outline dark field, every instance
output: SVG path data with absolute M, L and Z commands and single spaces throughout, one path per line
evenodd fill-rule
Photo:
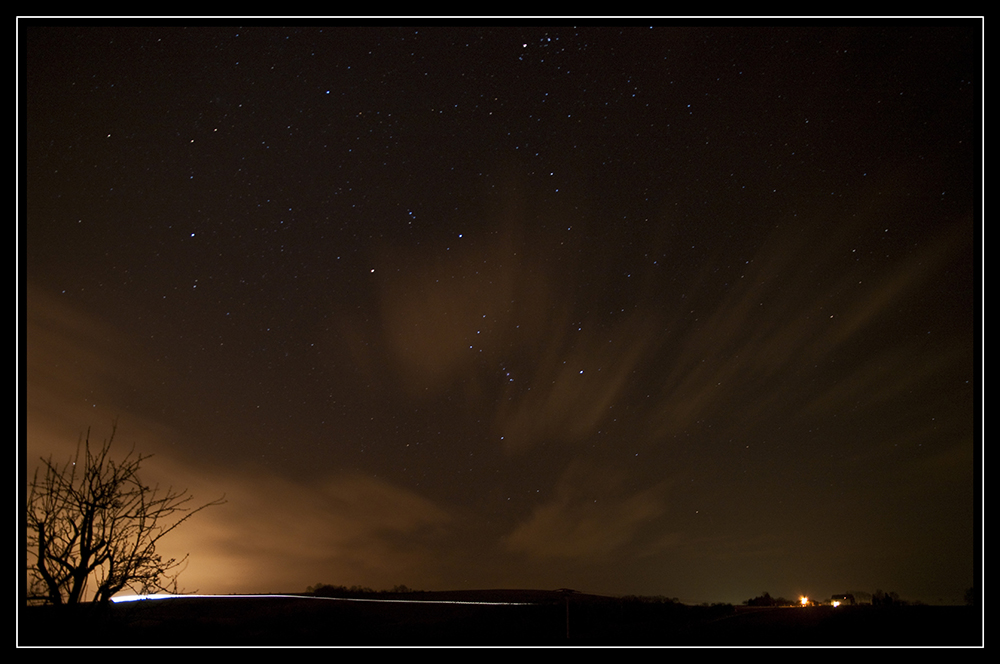
M 479 646 L 527 645 L 714 646 L 904 646 L 911 645 L 970 646 L 983 644 L 973 607 L 917 606 L 876 607 L 746 608 L 727 605 L 689 606 L 673 603 L 648 603 L 576 594 L 569 596 L 569 634 L 567 639 L 567 610 L 565 598 L 557 593 L 538 591 L 481 591 L 473 593 L 418 593 L 420 599 L 457 599 L 487 601 L 536 602 L 529 606 L 365 602 L 282 597 L 234 598 L 195 598 L 132 602 L 107 606 L 27 607 L 21 618 L 21 645 L 180 646 L 229 646 L 252 645 L 305 646 L 456 645 Z

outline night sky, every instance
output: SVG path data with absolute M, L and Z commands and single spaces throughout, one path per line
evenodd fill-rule
M 289 592 L 320 582 L 379 589 L 570 588 L 596 593 L 666 595 L 688 602 L 740 602 L 765 592 L 789 597 L 884 589 L 911 600 L 957 604 L 974 581 L 978 511 L 982 304 L 982 32 L 975 22 L 899 27 L 418 27 L 27 27 L 20 29 L 21 210 L 18 269 L 25 395 L 26 472 L 44 455 L 66 461 L 89 426 L 99 442 L 118 424 L 114 448 L 152 453 L 143 479 L 190 490 L 200 503 L 227 496 L 167 539 L 163 552 L 192 555 L 180 586 L 202 592 Z

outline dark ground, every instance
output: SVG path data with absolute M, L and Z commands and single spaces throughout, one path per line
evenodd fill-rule
M 576 594 L 569 596 L 569 639 L 565 596 L 548 592 L 494 591 L 488 596 L 477 594 L 418 593 L 418 597 L 540 602 L 529 606 L 364 602 L 278 597 L 242 598 L 196 598 L 133 602 L 107 606 L 27 607 L 21 618 L 20 645 L 195 646 L 281 645 L 291 646 L 469 645 L 751 646 L 755 645 L 832 646 L 970 646 L 983 644 L 977 614 L 972 607 L 920 606 L 873 607 L 751 608 L 726 605 L 693 606 L 671 603 L 642 603 Z

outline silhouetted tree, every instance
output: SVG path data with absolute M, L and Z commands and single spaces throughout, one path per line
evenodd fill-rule
M 88 437 L 78 445 L 76 455 L 63 467 L 48 457 L 30 481 L 27 505 L 28 599 L 70 604 L 84 601 L 88 583 L 96 584 L 94 602 L 106 603 L 116 593 L 126 588 L 142 593 L 177 590 L 177 578 L 187 558 L 164 560 L 155 550 L 161 539 L 201 510 L 225 502 L 222 498 L 196 508 L 188 507 L 192 497 L 185 491 L 177 492 L 170 488 L 164 493 L 143 484 L 138 475 L 141 464 L 151 456 L 136 455 L 134 449 L 118 463 L 109 456 L 116 425 L 110 438 L 96 451 L 91 449 Z
M 363 597 L 377 594 L 377 592 L 384 593 L 388 591 L 376 591 L 369 587 L 355 585 L 348 588 L 342 585 L 335 585 L 319 583 L 307 588 L 307 592 L 318 597 L 337 597 L 352 598 Z M 392 592 L 413 592 L 412 590 L 398 591 L 394 589 Z M 405 588 L 405 586 L 399 586 Z
M 784 606 L 789 606 L 798 605 L 798 602 L 794 602 L 780 596 L 776 598 L 770 596 L 769 592 L 764 591 L 763 595 L 744 601 L 743 604 L 749 606 L 767 607 Z
M 872 604 L 877 606 L 879 605 L 884 606 L 901 605 L 905 604 L 896 592 L 891 591 L 887 593 L 882 591 L 881 589 L 877 589 L 872 596 Z
M 750 599 L 744 603 L 748 606 L 762 606 L 767 607 L 776 605 L 776 601 L 770 596 L 769 592 L 764 591 L 763 595 Z
M 850 590 L 849 594 L 854 596 L 856 604 L 871 604 L 872 596 L 870 592 L 859 590 Z

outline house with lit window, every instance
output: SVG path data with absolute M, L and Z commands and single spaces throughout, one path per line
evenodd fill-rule
M 830 604 L 834 606 L 855 605 L 855 599 L 853 595 L 849 594 L 843 594 L 841 595 L 835 595 L 831 597 Z

